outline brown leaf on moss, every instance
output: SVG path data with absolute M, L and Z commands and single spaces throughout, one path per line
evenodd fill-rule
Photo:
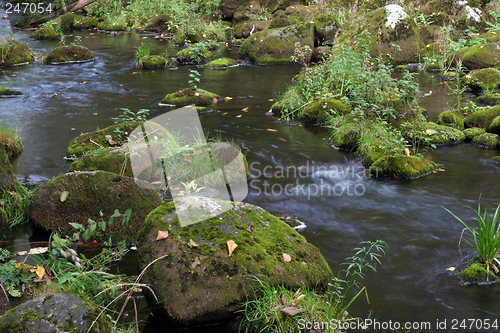
M 192 163 L 192 159 L 189 155 L 185 155 L 184 161 L 188 161 L 186 162 Z
M 190 239 L 187 244 L 189 246 L 187 247 L 193 248 L 198 247 L 198 244 L 196 243 L 191 239 Z
M 228 248 L 229 256 L 231 256 L 234 251 L 238 246 L 233 240 L 229 240 L 228 242 L 227 240 L 227 244 L 226 242 Z
M 291 262 L 291 256 L 289 254 L 283 253 L 283 258 L 285 262 Z
M 166 239 L 168 237 L 169 233 L 168 231 L 162 231 L 158 230 L 158 234 L 156 240 L 157 241 L 164 239 Z

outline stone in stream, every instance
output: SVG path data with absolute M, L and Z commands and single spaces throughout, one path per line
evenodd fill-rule
M 4 67 L 18 65 L 27 63 L 32 62 L 34 58 L 33 53 L 27 45 L 18 42 L 12 39 L 7 40 L 7 45 L 0 45 L 0 51 L 1 49 L 3 54 L 2 57 L 2 66 Z
M 112 237 L 113 242 L 119 241 L 134 242 L 138 231 L 141 227 L 147 215 L 163 202 L 156 191 L 149 189 L 147 184 L 137 185 L 138 180 L 102 171 L 94 171 L 63 174 L 38 187 L 34 193 L 28 211 L 31 220 L 36 224 L 48 230 L 60 231 L 63 235 L 71 235 L 76 231 L 68 222 L 75 222 L 87 227 L 89 218 L 95 221 L 108 220 L 117 208 L 122 215 L 128 208 L 132 209 L 132 214 L 128 225 L 124 225 L 121 218 L 117 218 L 113 224 L 107 226 L 104 233 L 98 228 L 92 238 L 105 241 Z M 67 197 L 63 200 L 62 193 L 66 191 Z M 103 213 L 102 218 L 99 211 Z
M 164 204 L 150 213 L 139 233 L 137 244 L 140 269 L 144 269 L 151 261 L 166 255 L 146 270 L 142 282 L 152 285 L 154 291 L 160 302 L 156 304 L 151 294 L 146 297 L 155 306 L 160 318 L 177 325 L 195 325 L 221 321 L 233 317 L 247 296 L 253 297 L 252 287 L 259 285 L 250 275 L 263 275 L 270 279 L 270 284 L 283 284 L 292 289 L 302 287 L 307 287 L 324 289 L 332 276 L 331 270 L 318 249 L 284 222 L 259 207 L 245 203 L 233 203 L 216 199 L 187 196 L 176 202 L 176 207 L 191 210 L 192 214 L 203 214 L 202 206 L 217 207 L 221 205 L 230 205 L 230 209 L 219 216 L 181 228 L 173 203 Z M 228 241 L 233 241 L 238 245 L 232 256 L 228 255 Z M 159 231 L 168 231 L 168 238 L 156 241 Z M 284 252 L 292 257 L 290 262 L 285 262 L 283 258 Z M 189 204 L 195 197 L 198 204 L 194 205 Z M 188 243 L 193 242 L 199 246 L 188 247 Z M 199 204 L 199 200 L 205 200 L 204 204 Z
M 86 62 L 91 61 L 95 59 L 94 53 L 85 47 L 77 45 L 70 45 L 68 46 L 62 46 L 54 48 L 43 60 L 44 63 L 49 64 L 65 64 Z
M 0 333 L 62 332 L 87 332 L 95 319 L 96 321 L 89 332 L 93 333 L 102 332 L 113 332 L 112 326 L 107 316 L 102 315 L 97 319 L 100 312 L 99 308 L 94 304 L 89 301 L 81 299 L 75 295 L 63 293 L 56 294 L 39 297 L 26 302 L 9 311 L 0 318 Z

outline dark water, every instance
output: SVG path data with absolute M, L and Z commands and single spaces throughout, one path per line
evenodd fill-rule
M 477 200 L 481 194 L 483 204 L 496 207 L 500 202 L 500 165 L 489 162 L 488 158 L 500 154 L 499 150 L 486 150 L 467 144 L 440 148 L 427 154 L 428 158 L 442 164 L 446 170 L 413 181 L 359 176 L 360 160 L 356 155 L 334 150 L 328 143 L 329 131 L 313 126 L 282 126 L 266 114 L 277 94 L 283 93 L 300 66 L 255 66 L 245 65 L 225 71 L 197 70 L 202 74 L 200 87 L 234 99 L 214 104 L 215 111 L 201 116 L 202 125 L 209 134 L 238 142 L 247 151 L 251 174 L 250 193 L 245 200 L 276 213 L 285 213 L 296 217 L 308 225 L 301 233 L 312 243 L 318 246 L 335 273 L 343 261 L 361 241 L 381 239 L 388 243 L 389 249 L 376 274 L 369 272 L 364 282 L 367 286 L 375 317 L 384 322 L 430 322 L 435 332 L 436 321 L 447 320 L 447 330 L 451 331 L 452 320 L 488 318 L 492 321 L 500 316 L 500 285 L 463 287 L 447 274 L 446 268 L 457 265 L 461 258 L 457 246 L 463 226 L 441 207 L 446 207 L 464 219 L 473 218 L 473 212 L 464 206 L 477 207 Z M 69 141 L 80 133 L 111 125 L 124 107 L 137 111 L 142 108 L 151 110 L 150 118 L 172 109 L 158 106 L 158 102 L 168 93 L 187 86 L 190 66 L 173 71 L 165 70 L 143 71 L 134 67 L 134 51 L 143 39 L 132 33 L 111 37 L 104 34 L 84 35 L 81 43 L 96 53 L 97 61 L 65 66 L 48 66 L 37 63 L 0 72 L 0 85 L 27 93 L 26 98 L 0 100 L 0 116 L 2 120 L 21 128 L 25 149 L 14 165 L 16 173 L 24 175 L 35 173 L 49 178 L 68 171 L 69 163 L 63 159 Z M 420 102 L 434 121 L 450 99 L 446 92 L 446 84 L 433 80 L 431 74 L 422 73 L 419 78 L 422 91 L 434 93 Z M 44 55 L 59 43 L 52 41 L 38 42 L 30 40 L 25 32 L 17 32 L 17 38 Z M 167 49 L 172 56 L 178 49 L 169 42 L 145 39 L 155 54 Z M 368 307 L 362 297 L 349 308 L 350 315 L 366 318 Z M 14 242 L 12 250 L 23 250 L 29 237 L 20 235 Z M 238 59 L 237 49 L 229 50 L 225 46 L 218 52 Z M 166 332 L 164 328 L 148 328 L 146 332 Z M 205 332 L 221 332 L 222 328 L 210 327 Z M 130 259 L 130 271 L 137 269 Z M 288 174 L 279 171 L 289 170 Z

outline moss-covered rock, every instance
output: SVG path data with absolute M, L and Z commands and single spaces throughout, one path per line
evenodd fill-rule
M 290 63 L 296 48 L 295 43 L 299 43 L 302 46 L 309 46 L 311 52 L 314 47 L 314 28 L 312 24 L 308 23 L 305 23 L 277 29 L 270 29 L 254 34 L 252 38 L 245 40 L 240 49 L 240 56 L 248 58 L 250 61 L 263 64 L 278 63 Z
M 489 126 L 487 130 L 488 132 L 493 133 L 500 135 L 500 116 L 497 116 L 492 122 Z
M 468 128 L 464 130 L 463 131 L 466 141 L 470 141 L 475 137 L 484 133 L 485 133 L 485 130 L 486 129 L 473 127 L 474 128 Z
M 6 152 L 3 143 L 0 146 L 0 188 L 6 188 L 13 189 L 15 185 L 16 181 L 15 175 L 14 175 L 12 167 Z
M 99 22 L 97 18 L 91 17 L 84 17 L 86 18 L 78 19 L 78 17 L 74 24 L 74 28 L 77 29 L 88 29 L 93 28 L 98 26 Z
M 464 66 L 471 70 L 484 68 L 493 67 L 500 65 L 500 45 L 493 43 L 486 43 L 488 44 L 477 45 L 471 46 L 457 51 L 455 56 L 462 61 L 463 66 Z
M 236 12 L 240 6 L 247 2 L 249 0 L 222 0 L 220 4 L 220 12 L 223 19 L 227 20 L 231 20 Z
M 434 24 L 442 26 L 448 25 L 452 25 L 459 30 L 464 30 L 470 27 L 474 27 L 482 32 L 487 26 L 487 16 L 481 9 L 481 3 L 478 1 L 464 1 L 442 0 L 433 0 L 426 3 L 421 9 L 421 13 L 429 16 L 428 20 L 433 21 Z
M 76 156 L 77 157 L 82 155 L 87 152 L 96 150 L 102 147 L 108 148 L 110 147 L 114 147 L 114 145 L 110 144 L 109 140 L 107 136 L 111 136 L 112 140 L 116 142 L 119 146 L 125 141 L 130 133 L 140 125 L 140 122 L 132 121 L 123 122 L 112 125 L 101 130 L 92 131 L 81 135 L 71 140 L 68 146 L 67 153 L 68 157 Z
M 484 133 L 474 137 L 472 140 L 472 142 L 482 147 L 486 148 L 493 149 L 497 148 L 499 141 L 499 137 L 497 134 L 489 133 Z
M 7 214 L 5 210 L 2 208 L 0 208 L 0 235 L 4 235 L 5 233 L 9 228 L 10 227 Z
M 484 109 L 476 111 L 464 119 L 464 124 L 465 128 L 477 127 L 482 128 L 487 128 L 492 122 L 496 117 L 500 116 L 500 106 L 494 106 L 496 107 Z
M 102 332 L 113 332 L 113 327 L 107 316 L 100 316 L 100 310 L 97 305 L 87 300 L 83 300 L 76 296 L 71 294 L 58 293 L 56 294 L 39 297 L 26 302 L 7 312 L 4 316 L 0 317 L 0 332 L 19 333 L 23 332 L 27 333 L 42 332 L 89 332 L 93 333 Z M 88 330 L 93 323 L 92 330 Z
M 150 69 L 163 68 L 167 65 L 167 60 L 163 57 L 159 55 L 149 55 L 142 57 L 136 64 L 137 67 L 145 69 Z
M 95 59 L 94 53 L 85 47 L 77 45 L 70 45 L 68 46 L 62 46 L 54 48 L 44 59 L 43 61 L 48 64 L 55 64 L 74 63 L 91 61 Z
M 205 68 L 219 70 L 225 70 L 225 69 L 233 67 L 238 66 L 238 62 L 236 60 L 229 58 L 223 57 L 225 58 L 219 58 L 211 61 L 204 66 Z
M 495 156 L 491 158 L 492 161 L 498 163 L 500 163 L 500 156 Z
M 25 95 L 21 92 L 12 90 L 2 87 L 0 87 L 0 97 L 13 97 L 22 96 Z
M 496 43 L 500 42 L 500 32 L 496 31 L 489 31 L 485 33 L 480 35 L 478 38 L 480 38 L 485 39 L 487 43 Z
M 117 174 L 121 174 L 123 171 L 123 175 L 129 177 L 134 177 L 131 165 L 127 147 L 121 147 L 121 148 L 101 150 L 101 149 L 92 154 L 88 154 L 81 157 L 70 165 L 69 170 L 70 172 L 81 171 L 99 171 L 97 170 L 105 171 Z
M 487 68 L 483 69 L 477 70 L 472 71 L 463 77 L 463 82 L 473 89 L 479 89 L 486 90 L 490 91 L 499 87 L 500 87 L 500 71 L 494 68 Z
M 328 58 L 332 52 L 332 47 L 328 46 L 318 46 L 320 47 L 315 47 L 312 53 L 311 61 L 322 61 L 328 59 Z
M 319 43 L 322 43 L 326 41 L 331 42 L 332 46 L 339 32 L 339 28 L 336 23 L 336 19 L 333 15 L 323 14 L 318 14 L 314 19 L 314 26 L 315 32 L 319 40 Z
M 213 53 L 205 48 L 199 48 L 194 46 L 190 46 L 177 52 L 175 57 L 175 61 L 179 64 L 200 63 L 209 58 L 213 57 Z
M 450 111 L 445 111 L 440 114 L 437 123 L 439 125 L 447 126 L 461 130 L 465 129 L 464 128 L 464 123 L 462 114 L 458 112 Z
M 160 14 L 153 18 L 152 20 L 145 28 L 145 30 L 149 31 L 153 31 L 159 33 L 166 31 L 168 28 L 168 22 L 172 20 L 171 19 L 170 15 L 164 14 Z
M 307 122 L 322 123 L 331 115 L 336 116 L 343 115 L 349 112 L 350 108 L 343 102 L 339 100 L 335 99 L 331 99 L 327 100 L 322 100 L 313 102 L 304 107 L 299 113 L 298 120 Z
M 63 174 L 38 187 L 34 194 L 28 210 L 30 219 L 38 225 L 48 230 L 59 231 L 65 235 L 72 235 L 75 230 L 68 222 L 80 223 L 87 228 L 89 218 L 95 221 L 108 220 L 117 208 L 123 214 L 129 208 L 133 211 L 128 225 L 124 225 L 119 218 L 103 232 L 99 229 L 92 237 L 104 241 L 112 237 L 112 241 L 121 241 L 134 242 L 138 232 L 148 214 L 163 202 L 158 193 L 145 183 L 134 179 L 103 171 L 94 171 Z M 61 195 L 64 191 L 68 192 L 67 200 L 61 201 Z M 103 217 L 99 214 L 102 210 Z
M 465 284 L 481 284 L 487 282 L 487 281 L 492 282 L 498 279 L 493 270 L 494 269 L 489 269 L 489 276 L 485 265 L 481 264 L 478 259 L 469 266 L 463 270 L 455 274 L 458 280 Z
M 437 169 L 440 166 L 433 162 L 417 156 L 394 156 L 390 157 L 382 157 L 371 165 L 371 172 L 378 172 L 379 175 L 387 175 L 391 176 L 394 175 L 400 178 L 413 179 L 427 174 Z
M 34 39 L 39 40 L 51 40 L 60 39 L 60 34 L 52 26 L 48 25 L 49 26 L 43 26 L 34 31 L 32 35 L 30 36 Z
M 186 89 L 177 91 L 177 92 L 166 95 L 164 99 L 160 102 L 163 104 L 167 104 L 177 106 L 182 106 L 194 104 L 195 105 L 205 105 L 214 103 L 214 99 L 218 99 L 220 96 L 202 89 L 193 90 L 193 89 L 188 88 Z
M 249 0 L 251 1 L 246 1 L 238 7 L 233 16 L 233 24 L 236 25 L 241 22 L 251 20 L 253 19 L 251 18 L 263 14 L 263 8 L 260 3 L 256 0 Z
M 160 317 L 172 323 L 190 325 L 220 321 L 234 316 L 234 311 L 241 309 L 241 302 L 253 296 L 252 287 L 256 286 L 258 282 L 248 277 L 252 275 L 263 275 L 273 284 L 283 284 L 289 288 L 308 287 L 324 289 L 332 274 L 319 250 L 288 225 L 263 209 L 246 203 L 229 203 L 218 200 L 191 196 L 182 199 L 175 205 L 191 210 L 193 214 L 206 214 L 201 203 L 190 204 L 196 198 L 206 203 L 205 207 L 228 206 L 229 210 L 220 215 L 195 224 L 182 227 L 175 212 L 173 203 L 166 204 L 151 212 L 139 234 L 137 245 L 139 265 L 141 270 L 153 260 L 164 255 L 169 255 L 151 266 L 145 273 L 143 282 L 154 285 L 153 289 L 162 304 L 157 309 L 161 312 Z M 238 246 L 233 254 L 229 257 L 226 242 L 233 240 Z M 155 241 L 159 231 L 169 231 L 169 237 L 160 241 Z M 290 255 L 291 262 L 284 261 L 284 253 Z M 190 239 L 198 245 L 189 247 Z
M 75 21 L 77 18 L 77 16 L 75 14 L 71 13 L 66 13 L 60 16 L 60 26 L 63 31 L 66 31 L 72 29 L 74 26 Z
M 242 38 L 246 38 L 250 36 L 250 33 L 254 34 L 254 33 L 266 30 L 270 25 L 272 21 L 266 20 L 259 20 L 257 21 L 253 20 L 251 21 L 247 21 L 238 23 L 234 28 L 234 37 L 239 39 Z
M 417 128 L 417 130 L 414 134 L 417 140 L 418 140 L 423 144 L 430 144 L 441 145 L 454 144 L 459 143 L 465 140 L 465 134 L 460 130 L 446 126 L 440 125 L 430 122 L 425 122 L 420 124 Z
M 477 101 L 482 104 L 493 105 L 499 104 L 500 102 L 500 94 L 498 93 L 489 93 L 491 94 L 486 94 L 482 95 L 477 98 Z
M 426 71 L 433 72 L 437 72 L 444 71 L 444 65 L 439 62 L 435 62 L 433 61 L 431 62 L 427 62 L 424 64 L 424 68 Z
M 99 30 L 112 31 L 121 31 L 125 30 L 125 26 L 120 24 L 112 23 L 108 22 L 110 21 L 104 20 L 106 21 L 103 21 L 98 24 L 98 28 Z
M 0 48 L 1 57 L 0 61 L 2 66 L 11 66 L 24 63 L 33 61 L 34 57 L 33 53 L 27 45 L 18 42 L 10 38 L 5 45 L 1 45 Z
M 394 71 L 397 72 L 405 72 L 409 70 L 409 69 L 407 65 L 398 65 L 394 67 Z

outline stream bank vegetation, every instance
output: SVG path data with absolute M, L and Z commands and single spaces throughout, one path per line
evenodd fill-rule
M 362 242 L 360 247 L 354 249 L 354 255 L 345 259 L 344 266 L 332 280 L 327 291 L 323 294 L 313 289 L 303 288 L 292 290 L 283 285 L 273 286 L 263 277 L 252 276 L 258 283 L 258 287 L 254 289 L 254 295 L 244 305 L 242 312 L 243 318 L 239 328 L 245 330 L 252 329 L 259 332 L 275 332 L 284 333 L 302 331 L 319 328 L 318 332 L 341 332 L 349 327 L 349 322 L 358 319 L 350 316 L 347 310 L 350 306 L 359 296 L 364 295 L 369 306 L 370 304 L 366 287 L 361 284 L 359 280 L 365 278 L 367 269 L 376 272 L 376 264 L 381 265 L 380 258 L 386 254 L 387 244 L 382 240 Z M 305 327 L 304 323 L 309 323 L 314 327 Z M 353 297 L 351 291 L 355 292 Z
M 459 244 L 459 250 L 462 239 L 469 245 L 477 251 L 477 255 L 468 255 L 464 257 L 458 268 L 453 271 L 454 276 L 463 284 L 481 284 L 497 282 L 500 271 L 500 256 L 498 252 L 500 245 L 500 204 L 492 215 L 487 207 L 482 210 L 479 202 L 476 214 L 477 228 L 472 228 L 452 212 L 445 208 L 443 208 L 465 226 L 462 232 Z M 464 231 L 469 231 L 474 240 L 469 240 L 463 237 Z

